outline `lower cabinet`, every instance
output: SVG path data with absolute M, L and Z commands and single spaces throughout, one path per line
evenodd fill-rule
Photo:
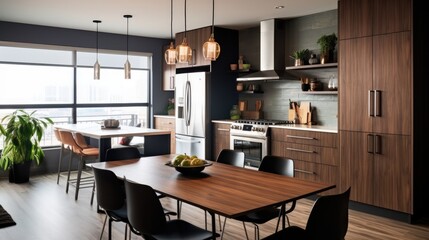
M 214 123 L 213 126 L 213 143 L 212 150 L 213 148 L 212 155 L 212 160 L 216 160 L 218 156 L 222 149 L 229 149 L 230 147 L 230 124 L 224 123 Z
M 295 168 L 295 177 L 302 179 L 336 184 L 336 188 L 323 193 L 323 195 L 330 194 L 339 193 L 340 175 L 340 169 L 339 156 L 337 147 L 338 143 L 337 133 L 330 133 L 310 131 L 285 129 L 275 128 L 271 128 L 271 155 L 282 156 L 294 160 Z
M 171 136 L 170 140 L 171 142 L 170 149 L 170 153 L 173 154 L 176 152 L 175 135 L 175 120 L 174 116 L 161 116 L 159 115 L 154 117 L 154 128 L 157 129 L 163 130 L 167 130 L 171 131 Z
M 351 192 L 350 199 L 355 201 L 372 205 L 406 213 L 412 213 L 412 206 L 411 202 L 412 196 L 412 169 L 411 140 L 411 136 L 344 131 L 340 131 L 341 147 L 340 152 L 342 161 L 341 164 L 341 190 L 351 186 Z

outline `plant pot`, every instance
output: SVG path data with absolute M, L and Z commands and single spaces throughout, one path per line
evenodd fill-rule
M 29 182 L 30 173 L 31 161 L 25 161 L 22 163 L 18 164 L 14 164 L 9 171 L 9 182 L 14 183 L 24 183 Z
M 168 111 L 168 115 L 175 115 L 175 109 L 169 109 Z
M 295 66 L 299 66 L 304 65 L 304 61 L 301 59 L 295 59 Z

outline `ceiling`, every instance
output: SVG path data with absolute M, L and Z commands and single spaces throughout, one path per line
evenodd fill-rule
M 129 21 L 129 35 L 163 38 L 170 38 L 170 0 L 74 0 L 70 1 L 46 0 L 29 1 L 25 0 L 0 0 L 0 21 L 6 21 L 94 31 L 96 26 L 93 20 L 97 19 L 103 21 L 99 25 L 99 32 L 126 34 L 126 20 L 122 15 L 129 14 L 134 15 Z M 215 0 L 215 25 L 239 30 L 251 27 L 258 26 L 261 20 L 273 18 L 287 19 L 337 9 L 337 0 Z M 212 11 L 212 0 L 187 0 L 187 30 L 211 25 Z M 184 0 L 173 0 L 173 33 L 184 31 L 185 26 L 184 19 Z M 284 6 L 284 9 L 276 9 L 275 6 Z

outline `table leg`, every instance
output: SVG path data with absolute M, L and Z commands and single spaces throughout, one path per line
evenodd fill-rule
M 101 138 L 99 141 L 99 161 L 101 162 L 105 161 L 106 151 L 111 148 L 111 138 Z
M 282 224 L 282 229 L 285 229 L 285 217 L 286 219 L 285 211 L 286 205 L 284 202 L 281 207 Z
M 211 216 L 212 225 L 212 229 L 213 239 L 215 240 L 217 236 L 216 231 L 216 224 L 215 213 L 209 212 Z

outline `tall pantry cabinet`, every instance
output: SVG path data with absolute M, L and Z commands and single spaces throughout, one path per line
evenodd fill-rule
M 351 200 L 413 215 L 413 114 L 412 35 L 412 0 L 339 0 L 339 119 L 341 174 L 341 189 L 351 186 Z

